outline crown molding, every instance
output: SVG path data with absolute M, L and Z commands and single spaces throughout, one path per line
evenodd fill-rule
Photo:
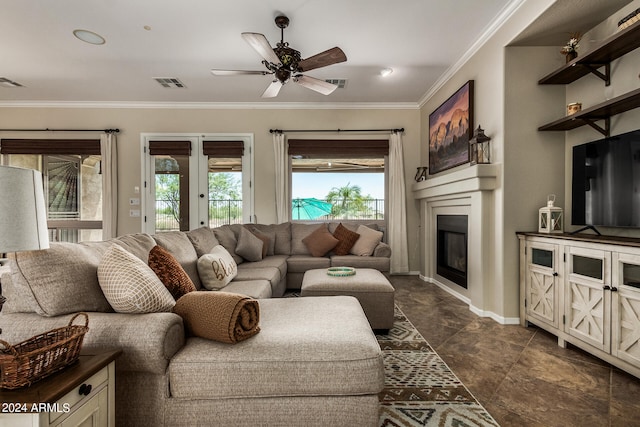
M 321 110 L 325 109 L 340 110 L 368 110 L 416 110 L 420 108 L 419 104 L 410 102 L 386 103 L 352 103 L 348 102 L 340 103 L 309 103 L 293 102 L 289 103 L 259 102 L 252 103 L 232 102 L 228 103 L 204 102 L 143 102 L 125 101 L 121 102 L 99 101 L 0 101 L 0 108 L 75 108 L 114 109 L 216 109 L 232 110 L 251 109 L 279 110 L 284 109 L 307 110 Z
M 444 86 L 444 84 L 454 76 L 472 56 L 476 54 L 485 43 L 508 21 L 521 5 L 528 0 L 511 0 L 502 10 L 496 19 L 491 22 L 486 28 L 481 35 L 462 56 L 459 60 L 446 70 L 428 91 L 423 95 L 418 104 L 421 109 L 434 94 Z

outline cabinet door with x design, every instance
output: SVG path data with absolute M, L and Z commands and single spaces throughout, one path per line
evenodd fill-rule
M 565 288 L 565 332 L 605 352 L 610 352 L 611 291 L 611 273 L 611 253 L 603 250 L 578 247 L 567 247 L 566 251 L 567 263 L 567 278 Z
M 545 323 L 555 328 L 559 328 L 559 279 L 560 275 L 558 271 L 560 267 L 558 245 L 536 242 L 528 242 L 526 250 L 527 257 L 527 264 L 525 281 L 526 303 L 527 316 L 532 320 Z

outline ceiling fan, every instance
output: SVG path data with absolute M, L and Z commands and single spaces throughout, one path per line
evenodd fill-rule
M 260 54 L 263 59 L 262 63 L 267 70 L 258 71 L 248 70 L 229 70 L 211 69 L 212 74 L 219 76 L 244 75 L 273 75 L 274 79 L 262 95 L 263 99 L 277 96 L 282 86 L 290 80 L 300 85 L 325 95 L 329 95 L 336 89 L 337 85 L 315 78 L 300 74 L 311 70 L 346 61 L 346 54 L 338 47 L 332 48 L 305 59 L 301 58 L 300 52 L 290 47 L 288 43 L 284 41 L 284 30 L 289 24 L 289 19 L 285 16 L 279 16 L 275 18 L 275 25 L 281 29 L 281 40 L 273 49 L 264 34 L 246 32 L 242 34 L 243 39 L 255 50 Z

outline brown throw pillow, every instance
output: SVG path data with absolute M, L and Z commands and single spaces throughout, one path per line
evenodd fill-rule
M 148 261 L 148 265 L 154 272 L 176 300 L 185 294 L 196 290 L 195 286 L 190 278 L 180 264 L 170 252 L 160 246 L 156 245 L 150 250 Z
M 333 234 L 334 237 L 340 241 L 335 247 L 333 251 L 337 255 L 348 255 L 351 249 L 360 236 L 361 235 L 350 230 L 345 227 L 340 223 L 335 230 Z
M 255 230 L 251 230 L 251 233 L 263 242 L 262 252 L 262 256 L 263 260 L 267 255 L 270 244 L 270 238 L 266 235 Z
M 323 256 L 334 248 L 339 242 L 329 231 L 326 224 L 323 224 L 302 240 L 312 256 L 317 257 Z

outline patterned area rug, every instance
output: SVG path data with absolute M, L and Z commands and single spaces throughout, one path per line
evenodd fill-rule
M 410 322 L 396 305 L 394 325 L 387 335 L 376 335 L 384 356 L 385 378 L 385 389 L 379 394 L 380 406 L 380 419 L 379 426 L 384 427 L 426 426 L 449 427 L 474 427 L 499 426 L 496 422 L 455 375 Z

